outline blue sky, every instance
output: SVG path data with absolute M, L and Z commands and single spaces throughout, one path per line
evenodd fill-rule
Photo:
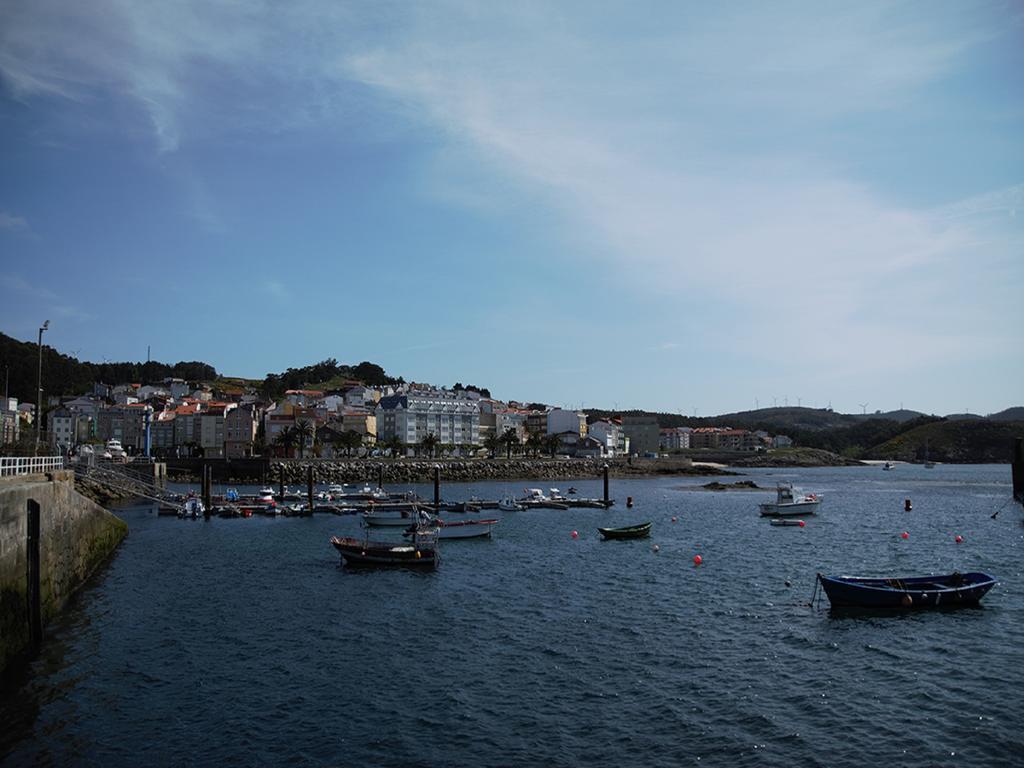
M 331 357 L 352 363 L 369 359 L 410 380 L 485 385 L 497 396 L 577 406 L 642 407 L 705 415 L 787 402 L 849 411 L 910 407 L 929 412 L 992 412 L 1024 401 L 1024 8 L 1018 3 L 589 3 L 95 2 L 84 4 L 0 1 L 0 331 L 28 341 L 48 318 L 46 342 L 86 360 L 126 359 L 207 360 L 224 373 L 254 377 Z

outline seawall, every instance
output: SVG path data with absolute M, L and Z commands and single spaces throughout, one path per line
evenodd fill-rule
M 28 654 L 41 639 L 43 627 L 63 608 L 74 593 L 109 557 L 127 533 L 127 524 L 75 490 L 73 471 L 59 471 L 43 474 L 0 478 L 0 672 L 5 672 Z

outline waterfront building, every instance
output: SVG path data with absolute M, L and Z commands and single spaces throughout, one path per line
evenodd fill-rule
M 580 411 L 553 408 L 547 412 L 546 429 L 546 434 L 561 434 L 567 432 L 575 432 L 578 437 L 586 436 L 587 432 L 586 414 Z
M 73 412 L 65 407 L 61 407 L 49 412 L 48 417 L 48 423 L 49 441 L 51 449 L 59 453 L 65 453 L 71 450 L 76 443 L 76 418 Z
M 364 445 L 371 445 L 377 443 L 377 416 L 368 410 L 351 408 L 345 411 L 342 417 L 342 431 L 353 431 L 360 435 Z
M 630 450 L 639 454 L 655 453 L 659 450 L 660 438 L 660 430 L 656 417 L 645 415 L 622 415 L 621 420 L 621 427 L 624 434 L 630 441 Z
M 660 434 L 660 446 L 662 450 L 681 450 L 690 448 L 690 434 L 693 428 L 687 427 L 663 428 Z
M 609 420 L 598 420 L 588 426 L 588 436 L 598 441 L 603 446 L 603 455 L 607 457 L 613 457 L 626 454 L 628 450 L 625 445 L 625 437 L 619 424 Z
M 176 439 L 176 428 L 177 414 L 175 410 L 165 410 L 155 413 L 151 425 L 151 454 L 157 456 L 168 456 L 174 454 L 178 443 Z
M 384 441 L 396 437 L 407 446 L 417 445 L 429 434 L 433 434 L 441 444 L 462 445 L 479 445 L 480 423 L 479 404 L 475 399 L 455 396 L 446 390 L 414 390 L 407 394 L 381 398 L 377 406 L 376 415 L 378 440 Z
M 187 396 L 190 392 L 190 388 L 188 383 L 184 379 L 169 377 L 162 382 L 168 390 L 172 398 L 178 400 Z
M 119 440 L 126 451 L 134 453 L 143 452 L 145 445 L 145 429 L 147 418 L 152 416 L 153 410 L 149 404 L 130 403 L 122 405 L 116 405 L 99 410 L 97 424 L 97 436 L 104 442 L 114 439 Z
M 224 417 L 224 453 L 227 458 L 242 458 L 254 455 L 254 442 L 260 419 L 259 408 L 254 404 L 245 404 L 234 408 L 228 409 Z
M 499 409 L 494 411 L 495 424 L 494 425 L 496 436 L 500 438 L 510 429 L 514 430 L 521 443 L 524 442 L 527 436 L 527 419 L 529 412 L 524 410 L 508 408 L 503 410 Z
M 225 457 L 225 418 L 227 413 L 236 408 L 235 403 L 210 402 L 199 414 L 199 443 L 204 457 L 221 458 Z
M 546 411 L 529 411 L 526 416 L 525 427 L 527 432 L 532 435 L 536 434 L 542 436 L 548 434 L 547 419 L 548 415 Z
M 772 440 L 773 447 L 780 448 L 790 447 L 793 445 L 793 441 L 790 437 L 783 435 L 776 435 Z

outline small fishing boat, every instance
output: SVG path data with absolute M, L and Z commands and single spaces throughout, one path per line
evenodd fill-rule
M 415 508 L 403 508 L 399 509 L 374 509 L 363 513 L 362 518 L 365 525 L 375 527 L 407 527 L 416 521 L 417 515 Z
M 436 544 L 436 538 L 432 539 L 423 533 L 418 533 L 410 543 L 373 541 L 348 537 L 331 537 L 331 544 L 340 552 L 344 565 L 352 567 L 380 567 L 395 566 L 431 569 L 436 567 L 440 559 Z
M 882 469 L 885 471 L 890 471 L 894 469 L 895 465 L 892 463 L 888 461 L 886 461 L 883 466 Z
M 526 509 L 526 506 L 517 501 L 511 496 L 506 496 L 498 502 L 497 509 L 504 511 L 522 511 Z
M 997 582 L 991 575 L 978 572 L 961 573 L 955 572 L 947 575 L 883 578 L 817 575 L 817 579 L 823 588 L 833 608 L 851 607 L 906 610 L 928 608 L 946 608 L 975 605 Z
M 761 516 L 773 517 L 794 516 L 806 514 L 815 514 L 824 497 L 814 494 L 805 494 L 790 484 L 780 484 L 777 488 L 777 497 L 775 502 L 761 503 L 759 507 Z
M 805 523 L 802 519 L 786 518 L 771 518 L 769 521 L 770 525 L 775 526 L 787 526 L 804 527 Z
M 649 537 L 652 525 L 651 521 L 630 526 L 615 528 L 598 528 L 598 531 L 605 540 L 616 539 L 630 539 L 645 538 Z

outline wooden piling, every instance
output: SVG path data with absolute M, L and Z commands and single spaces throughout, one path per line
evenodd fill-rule
M 440 465 L 435 465 L 434 470 L 434 504 L 435 512 L 440 510 Z
M 609 467 L 606 463 L 603 468 L 603 499 L 607 507 L 609 500 Z
M 1015 441 L 1011 470 L 1012 474 L 1012 478 L 1013 498 L 1024 505 L 1024 438 L 1017 437 Z
M 308 511 L 312 514 L 314 503 L 314 471 L 312 465 L 307 465 L 307 493 Z
M 279 489 L 278 500 L 282 502 L 284 501 L 285 489 L 285 470 L 283 462 L 279 467 Z

